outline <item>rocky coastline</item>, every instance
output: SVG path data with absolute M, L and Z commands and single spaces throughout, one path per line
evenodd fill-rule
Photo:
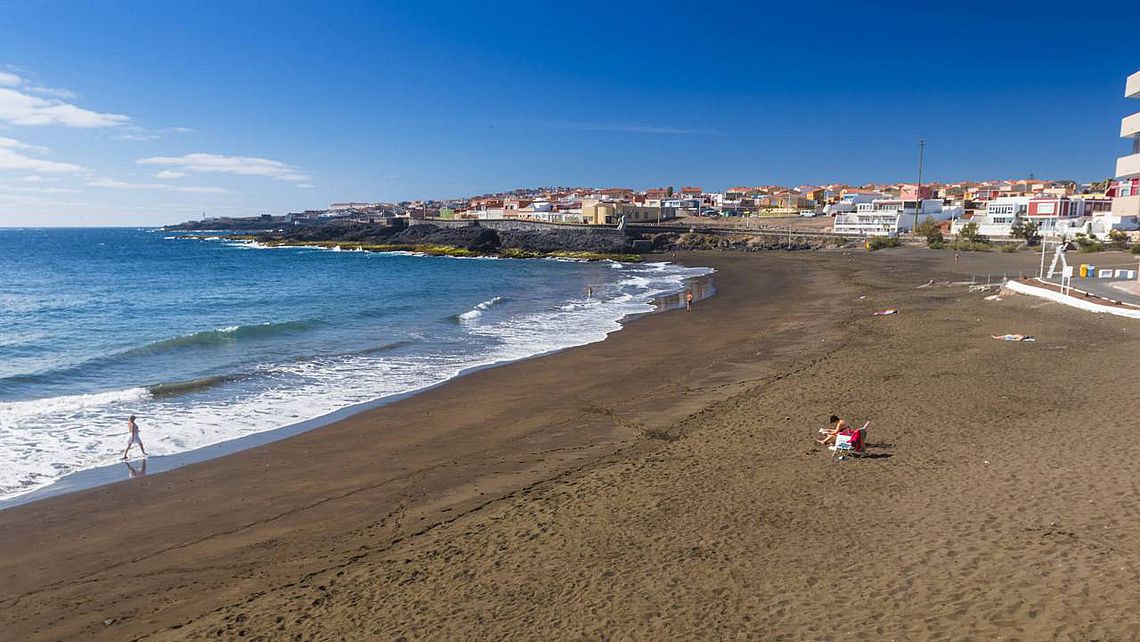
M 590 234 L 579 230 L 554 228 L 542 229 L 499 230 L 477 225 L 449 227 L 428 223 L 400 227 L 381 224 L 341 222 L 246 234 L 228 235 L 233 239 L 248 240 L 271 246 L 293 245 L 300 246 L 339 247 L 346 250 L 383 251 L 406 251 L 445 256 L 500 256 L 506 258 L 532 258 L 555 257 L 595 260 L 641 261 L 641 255 L 633 250 L 633 244 L 628 236 L 614 230 L 605 230 L 606 234 Z

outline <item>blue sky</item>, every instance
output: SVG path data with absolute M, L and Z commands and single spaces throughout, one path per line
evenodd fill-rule
M 718 190 L 732 185 L 914 180 L 917 139 L 928 139 L 926 177 L 934 181 L 1027 176 L 1096 180 L 1108 176 L 1127 145 L 1117 138 L 1120 117 L 1140 108 L 1121 97 L 1126 76 L 1140 69 L 1140 44 L 1132 4 L 977 3 L 829 2 L 734 3 L 282 2 L 69 2 L 0 0 L 0 225 L 159 225 L 200 215 L 252 215 L 322 207 L 333 201 L 442 198 L 547 184 L 645 187 L 690 184 Z

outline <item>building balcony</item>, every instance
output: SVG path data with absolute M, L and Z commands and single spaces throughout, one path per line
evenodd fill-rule
M 1136 178 L 1140 178 L 1140 153 L 1135 153 L 1130 155 L 1118 158 L 1116 165 L 1116 179 L 1125 180 Z
M 1114 216 L 1140 216 L 1140 195 L 1135 196 L 1119 197 L 1113 199 L 1111 207 L 1111 214 Z
M 1139 71 L 1129 76 L 1126 82 L 1125 97 L 1128 98 L 1140 98 L 1140 71 Z
M 1130 139 L 1140 136 L 1140 112 L 1138 112 L 1122 119 L 1121 129 L 1120 138 Z

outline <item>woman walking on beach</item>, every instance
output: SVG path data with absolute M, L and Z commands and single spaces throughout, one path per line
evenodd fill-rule
M 130 434 L 128 444 L 124 452 L 122 459 L 127 461 L 129 451 L 132 446 L 137 443 L 144 457 L 147 456 L 146 452 L 140 437 L 140 431 L 135 421 L 136 417 L 131 415 L 128 421 L 128 426 Z
M 687 290 L 685 295 L 686 309 L 691 312 L 692 309 L 692 304 L 694 296 L 691 290 Z

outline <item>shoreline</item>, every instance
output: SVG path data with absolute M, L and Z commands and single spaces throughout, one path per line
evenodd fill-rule
M 527 356 L 522 358 L 468 367 L 448 379 L 416 389 L 347 406 L 320 416 L 179 453 L 138 458 L 73 472 L 47 484 L 7 498 L 0 498 L 0 513 L 11 508 L 110 484 L 128 482 L 143 476 L 159 475 L 193 464 L 220 458 L 302 434 L 446 385 L 456 380 L 482 370 L 501 367 L 523 361 L 540 358 L 566 350 L 592 344 L 588 343 L 569 346 Z M 643 317 L 683 307 L 679 292 L 657 295 L 649 302 L 654 308 L 652 312 L 628 315 L 617 320 L 621 327 L 614 332 L 608 333 L 602 341 L 608 340 L 612 334 L 626 330 L 626 326 Z M 715 295 L 715 271 L 709 274 L 683 279 L 681 292 L 698 282 L 702 285 L 694 288 L 698 301 Z M 144 464 L 143 472 L 139 474 L 139 466 Z
M 424 393 L 288 439 L 156 476 L 62 496 L 0 512 L 0 637 L 16 639 L 487 639 L 616 638 L 943 639 L 947 637 L 1128 639 L 1140 618 L 1120 606 L 1140 599 L 1140 529 L 1134 525 L 1140 506 L 1130 454 L 1117 446 L 1133 429 L 1104 399 L 1130 397 L 1131 380 L 1120 376 L 1140 354 L 1126 323 L 1022 296 L 991 302 L 955 283 L 971 273 L 1016 270 L 1034 259 L 1029 255 L 966 256 L 959 267 L 946 253 L 904 250 L 681 256 L 717 268 L 718 294 L 693 310 L 648 315 L 604 341 L 471 374 Z M 810 439 L 830 413 L 870 421 L 869 457 L 836 462 Z M 820 597 L 835 595 L 870 605 L 867 609 L 820 609 Z M 1036 344 L 993 341 L 1001 332 L 1032 334 Z M 1027 435 L 1062 449 L 1027 448 Z

